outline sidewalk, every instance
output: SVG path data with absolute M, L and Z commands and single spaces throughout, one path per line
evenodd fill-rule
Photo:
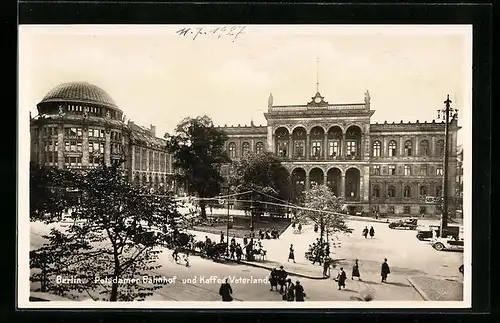
M 424 276 L 411 276 L 406 278 L 411 284 L 419 293 L 425 300 L 430 301 L 463 301 L 463 282 L 456 280 L 442 279 Z

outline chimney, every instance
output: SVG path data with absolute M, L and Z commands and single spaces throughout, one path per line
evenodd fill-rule
M 156 136 L 156 127 L 154 125 L 150 124 L 150 131 L 152 136 Z

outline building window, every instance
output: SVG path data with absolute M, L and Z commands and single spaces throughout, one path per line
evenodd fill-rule
M 391 185 L 389 185 L 388 188 L 388 197 L 391 198 L 395 197 L 395 186 Z
M 442 166 L 438 166 L 436 169 L 436 175 L 441 176 L 443 175 L 443 168 Z
M 312 141 L 312 152 L 311 150 L 312 157 L 319 157 L 321 154 L 321 141 Z
M 373 174 L 376 175 L 380 175 L 380 165 L 377 165 L 373 166 Z
M 347 147 L 346 150 L 348 156 L 355 156 L 356 154 L 356 141 L 347 141 L 346 144 Z
M 420 206 L 419 209 L 419 214 L 426 214 L 426 207 L 424 206 Z
M 436 197 L 441 197 L 442 195 L 442 188 L 441 186 L 437 186 L 436 189 Z
M 242 145 L 242 156 L 247 156 L 249 154 L 250 150 L 250 144 L 248 142 L 244 142 Z
M 82 142 L 77 142 L 77 146 L 76 149 L 77 147 L 77 152 L 82 152 Z
M 420 170 L 420 175 L 423 176 L 427 176 L 427 165 L 421 165 Z
M 406 176 L 410 176 L 411 174 L 411 166 L 409 165 L 405 165 L 404 168 L 404 175 Z
M 236 144 L 234 142 L 230 142 L 232 143 L 229 143 L 228 148 L 229 146 L 229 157 L 231 158 L 235 158 L 236 156 Z
M 328 144 L 328 156 L 330 157 L 334 157 L 338 156 L 340 152 L 339 145 L 339 141 L 337 140 L 335 141 L 329 141 Z
M 149 171 L 154 171 L 154 161 L 153 152 L 151 151 L 149 151 Z
M 394 165 L 389 165 L 389 175 L 396 175 L 396 166 Z
M 390 157 L 393 157 L 397 155 L 397 144 L 395 140 L 391 140 L 389 143 L 389 148 L 388 152 Z
M 380 187 L 378 185 L 374 185 L 372 189 L 372 197 L 380 197 Z
M 136 170 L 140 170 L 141 166 L 141 149 L 138 147 L 134 147 L 134 154 L 135 152 L 134 161 L 134 169 Z
M 380 141 L 376 141 L 373 143 L 372 152 L 373 156 L 376 157 L 380 157 L 381 155 L 381 143 Z
M 404 208 L 403 213 L 405 214 L 409 214 L 411 213 L 411 209 L 410 206 L 404 206 Z
M 100 148 L 99 152 L 102 154 L 104 154 L 104 143 L 100 143 L 100 147 L 98 148 Z
M 411 140 L 407 140 L 404 145 L 405 155 L 406 156 L 412 156 L 412 142 Z
M 410 198 L 411 196 L 411 187 L 409 186 L 405 186 L 404 189 L 404 198 Z
M 298 158 L 304 157 L 304 141 L 296 141 L 294 142 L 295 146 L 295 157 L 300 157 Z
M 425 186 L 421 186 L 420 188 L 420 192 L 419 192 L 421 197 L 423 197 L 427 196 L 427 187 Z
M 261 154 L 263 151 L 263 143 L 261 142 L 257 142 L 256 145 L 256 154 Z
M 162 153 L 161 152 L 159 159 L 160 157 L 160 172 L 165 172 L 165 155 Z
M 429 142 L 426 140 L 424 140 L 420 142 L 420 155 L 423 156 L 428 156 L 429 154 Z
M 444 140 L 438 140 L 436 146 L 436 152 L 437 156 L 443 156 L 444 154 Z

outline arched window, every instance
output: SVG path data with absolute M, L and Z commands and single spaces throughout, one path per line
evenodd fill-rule
M 232 143 L 229 143 L 229 157 L 231 158 L 235 158 L 236 156 L 236 144 L 234 142 L 230 142 Z
M 427 187 L 425 186 L 421 186 L 420 189 L 420 196 L 423 197 L 427 195 Z
M 395 197 L 395 186 L 391 185 L 389 185 L 388 188 L 388 197 Z
M 395 140 L 391 140 L 389 143 L 388 152 L 390 157 L 393 157 L 397 155 L 397 144 Z
M 263 151 L 263 143 L 261 142 L 257 142 L 256 145 L 256 154 L 261 154 Z
M 426 140 L 424 140 L 420 142 L 420 155 L 423 156 L 428 156 L 429 154 L 429 142 Z
M 405 155 L 408 156 L 412 156 L 412 142 L 411 140 L 407 140 L 404 145 Z
M 404 189 L 404 198 L 410 198 L 411 196 L 411 187 L 409 186 L 405 186 Z
M 443 156 L 444 154 L 444 140 L 438 140 L 436 144 L 436 155 L 439 156 Z
M 410 176 L 411 174 L 411 166 L 409 165 L 405 165 L 404 168 L 404 175 L 406 176 Z
M 379 185 L 374 185 L 372 188 L 372 197 L 380 197 L 380 189 Z
M 250 150 L 250 144 L 248 142 L 244 142 L 242 145 L 242 156 L 245 156 L 249 154 Z
M 442 193 L 442 188 L 441 186 L 437 186 L 436 189 L 436 197 L 441 197 Z
M 379 141 L 375 141 L 373 144 L 373 146 L 372 153 L 374 157 L 380 157 L 381 155 L 381 142 Z

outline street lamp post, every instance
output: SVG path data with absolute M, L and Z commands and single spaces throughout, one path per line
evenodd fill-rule
M 228 255 L 229 253 L 229 235 L 230 217 L 230 204 L 229 197 L 230 191 L 230 187 L 229 185 L 226 187 L 227 191 L 227 198 L 226 196 L 227 204 L 227 219 L 226 236 L 227 246 L 226 251 Z
M 445 109 L 438 109 L 438 119 L 443 119 L 445 122 L 445 129 L 444 152 L 443 179 L 443 207 L 441 216 L 440 231 L 440 237 L 443 237 L 443 230 L 447 227 L 448 223 L 448 177 L 449 143 L 449 125 L 450 121 L 453 121 L 458 118 L 458 110 L 450 107 L 451 101 L 448 94 L 445 102 Z
M 251 233 L 250 234 L 252 239 L 254 236 L 254 225 L 253 221 L 254 213 L 253 193 L 253 190 L 251 193 L 251 197 L 250 214 L 250 229 Z

